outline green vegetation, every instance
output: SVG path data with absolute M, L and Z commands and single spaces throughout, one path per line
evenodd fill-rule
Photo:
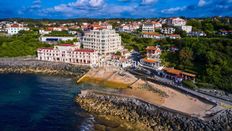
M 191 81 L 185 80 L 184 82 L 183 80 L 183 85 L 184 85 L 189 88 L 194 89 L 198 87 Z
M 134 49 L 139 51 L 143 53 L 145 52 L 145 48 L 148 46 L 156 44 L 156 40 L 149 38 L 139 38 L 138 34 L 121 33 L 120 33 L 120 35 L 122 38 L 122 43 L 125 47 L 126 48 L 130 50 Z
M 226 38 L 188 38 L 188 37 L 181 39 L 177 40 L 165 39 L 158 41 L 151 39 L 147 39 L 139 38 L 135 34 L 121 33 L 122 40 L 124 47 L 130 50 L 135 48 L 145 54 L 145 48 L 150 45 L 155 45 L 159 44 L 163 50 L 161 57 L 163 64 L 168 67 L 175 67 L 176 69 L 180 69 L 192 73 L 197 74 L 196 84 L 185 80 L 184 84 L 192 88 L 198 87 L 205 88 L 221 89 L 227 91 L 232 92 L 232 66 L 231 68 L 232 62 L 232 39 Z M 167 50 L 173 46 L 177 47 L 180 51 L 172 52 Z
M 223 18 L 217 17 L 213 18 L 201 19 L 192 19 L 188 20 L 187 25 L 189 25 L 193 26 L 193 31 L 204 31 L 207 35 L 209 37 L 221 37 L 221 36 L 217 34 L 217 31 L 221 30 L 219 29 L 228 30 L 232 30 L 232 25 L 231 18 L 221 17 Z M 232 38 L 231 35 L 229 35 L 226 37 Z
M 73 43 L 78 42 L 78 39 L 74 38 L 76 39 L 64 41 L 60 41 L 57 43 L 62 44 L 75 44 Z
M 65 36 L 71 37 L 75 36 L 73 35 L 68 33 L 68 31 L 52 31 L 51 33 L 44 35 L 47 36 L 53 36 L 60 37 L 64 36 L 67 37 Z
M 38 38 L 40 36 L 36 33 L 38 32 L 30 31 L 26 31 L 28 32 L 23 31 L 16 35 L 15 35 L 11 37 L 0 36 L 0 57 L 12 57 L 23 56 L 32 55 L 36 55 L 36 49 L 40 47 L 46 47 L 50 46 L 48 44 L 44 44 L 40 42 Z
M 172 46 L 179 48 L 179 51 L 175 52 L 165 51 L 161 54 L 162 62 L 165 66 L 171 66 L 189 72 L 198 74 L 197 81 L 198 88 L 199 87 L 216 88 L 232 92 L 232 66 L 231 68 L 232 62 L 232 39 L 224 38 L 225 39 L 217 38 L 199 38 L 201 39 L 193 38 L 186 38 L 178 40 L 166 40 L 160 41 L 162 49 L 167 49 Z M 167 41 L 169 44 L 166 45 Z

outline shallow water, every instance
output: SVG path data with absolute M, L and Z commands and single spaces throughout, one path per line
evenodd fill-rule
M 93 85 L 85 84 L 77 85 L 73 79 L 56 76 L 52 76 L 29 74 L 0 74 L 0 131 L 27 131 L 31 130 L 36 131 L 44 131 L 49 130 L 54 131 L 87 130 L 91 130 L 93 127 L 94 118 L 83 110 L 76 104 L 74 100 L 76 95 L 80 92 L 81 89 L 98 88 Z

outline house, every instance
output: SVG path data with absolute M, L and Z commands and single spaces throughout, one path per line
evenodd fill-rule
M 164 37 L 160 34 L 155 32 L 143 32 L 142 35 L 143 38 L 149 38 L 156 39 L 160 39 Z
M 147 57 L 150 58 L 152 58 L 159 59 L 161 54 L 161 49 L 157 46 L 148 46 L 146 49 L 147 53 Z
M 219 30 L 218 34 L 222 35 L 223 36 L 224 36 L 232 34 L 232 30 Z
M 41 48 L 37 49 L 37 59 L 40 60 L 46 61 L 61 62 L 76 64 L 83 65 L 95 66 L 97 65 L 99 61 L 99 57 L 97 52 L 93 50 L 87 49 L 81 49 L 76 46 L 72 44 L 59 44 L 61 45 L 57 45 L 52 48 Z
M 7 34 L 10 35 L 14 35 L 19 33 L 19 31 L 23 31 L 21 30 L 27 31 L 30 29 L 26 27 L 25 28 L 23 24 L 15 23 L 12 24 L 8 24 L 6 28 Z
M 180 26 L 177 28 L 182 29 L 180 30 L 187 32 L 185 33 L 190 33 L 192 30 L 192 26 L 188 26 L 184 25 L 186 26 Z
M 122 24 L 118 29 L 119 32 L 129 32 L 127 33 L 133 32 L 140 28 L 139 24 L 135 23 L 132 23 L 128 24 Z
M 99 28 L 91 30 L 87 32 L 85 32 L 85 36 L 84 34 L 82 42 L 83 43 L 83 47 L 87 49 L 92 49 L 98 51 L 98 53 L 106 55 L 107 54 L 114 53 L 122 49 L 121 42 L 121 36 L 113 29 L 111 29 L 112 26 L 106 29 L 104 28 Z
M 161 53 L 161 49 L 157 46 L 149 46 L 146 48 L 147 54 L 146 58 L 141 59 L 140 62 L 141 66 L 144 67 L 152 69 L 159 70 L 162 68 L 160 57 Z
M 175 80 L 177 82 L 181 82 L 183 80 L 192 80 L 194 81 L 196 77 L 196 75 L 191 73 L 183 72 L 183 71 L 172 68 L 169 68 L 165 67 L 164 69 L 163 67 L 163 72 L 165 73 L 167 78 Z
M 178 34 L 168 34 L 164 36 L 167 38 L 174 39 L 180 39 L 182 37 Z
M 142 25 L 142 32 L 155 32 L 155 25 L 151 23 L 146 23 Z
M 155 30 L 156 29 L 162 28 L 162 24 L 159 22 L 151 22 L 154 26 Z
M 171 26 L 185 26 L 187 22 L 187 21 L 181 18 L 177 17 L 178 18 L 172 18 L 168 19 L 168 20 L 167 24 Z
M 46 29 L 40 29 L 39 32 L 39 34 L 44 35 L 49 34 L 53 31 L 52 30 Z
M 193 31 L 191 33 L 190 31 L 187 35 L 189 36 L 196 37 L 203 37 L 207 35 L 202 31 Z
M 164 34 L 171 34 L 175 33 L 175 28 L 169 27 L 163 27 L 165 28 L 161 28 L 161 33 Z

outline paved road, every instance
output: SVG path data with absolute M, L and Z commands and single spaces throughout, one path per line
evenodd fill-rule
M 221 99 L 219 99 L 219 98 L 204 94 L 200 92 L 198 92 L 194 90 L 192 90 L 188 88 L 186 88 L 180 85 L 175 84 L 172 80 L 166 79 L 158 76 L 152 77 L 150 75 L 143 73 L 142 75 L 141 72 L 136 72 L 136 70 L 127 69 L 130 73 L 134 74 L 140 77 L 144 77 L 147 80 L 153 82 L 157 82 L 163 84 L 168 85 L 174 88 L 175 89 L 176 89 L 189 93 L 193 95 L 195 95 L 208 100 L 214 103 L 218 103 L 216 104 L 222 103 L 229 104 L 227 105 L 232 105 L 232 102 Z

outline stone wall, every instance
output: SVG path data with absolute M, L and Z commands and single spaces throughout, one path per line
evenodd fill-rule
M 14 59 L 10 58 L 8 59 L 0 59 L 0 73 L 12 73 L 10 72 L 19 73 L 39 73 L 55 75 L 63 75 L 70 76 L 79 77 L 85 74 L 90 68 L 86 66 L 81 66 L 65 63 L 58 63 L 54 62 L 40 61 L 33 59 L 19 59 L 21 58 Z
M 223 131 L 228 130 L 228 131 L 232 129 L 232 110 L 224 110 L 211 117 L 206 120 L 199 119 L 183 113 L 166 108 L 161 107 L 154 105 L 148 103 L 134 98 L 120 96 L 116 95 L 112 95 L 90 91 L 85 91 L 77 97 L 76 101 L 81 105 L 81 107 L 89 112 L 98 114 L 107 115 L 111 115 L 125 120 L 133 123 L 138 122 L 142 123 L 151 129 L 156 130 L 180 130 L 189 131 L 204 130 L 211 131 L 209 130 Z

